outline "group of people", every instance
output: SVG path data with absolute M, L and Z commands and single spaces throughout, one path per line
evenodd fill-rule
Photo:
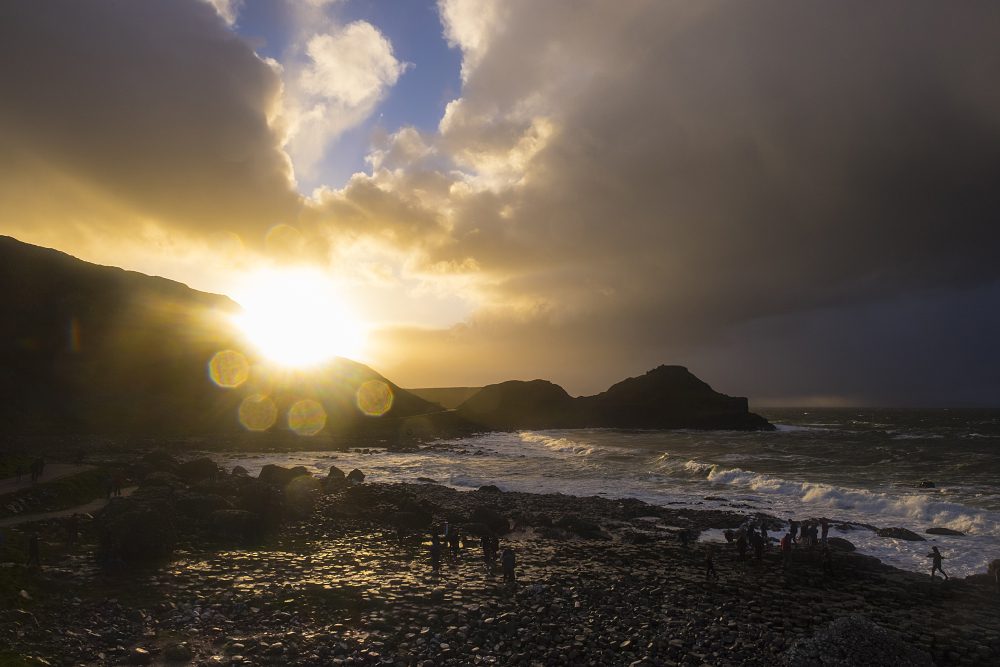
M 498 537 L 491 533 L 481 535 L 480 544 L 482 549 L 484 566 L 491 575 L 495 572 L 497 560 L 499 560 L 503 574 L 505 583 L 512 585 L 516 583 L 515 567 L 516 563 L 516 557 L 513 549 L 508 546 L 501 551 Z M 460 529 L 449 525 L 447 521 L 443 526 L 443 531 L 434 530 L 431 537 L 430 556 L 432 571 L 436 574 L 440 573 L 446 543 L 449 548 L 453 560 L 458 560 L 462 545 L 468 546 L 467 541 L 467 536 L 463 536 Z
M 38 457 L 31 461 L 28 467 L 32 484 L 36 482 L 43 476 L 45 465 L 45 458 Z M 17 481 L 20 482 L 24 473 L 24 469 L 22 465 L 18 465 L 16 469 Z
M 783 569 L 787 569 L 790 564 L 793 545 L 798 545 L 811 549 L 819 546 L 824 575 L 833 575 L 833 557 L 828 544 L 829 522 L 825 519 L 811 520 L 803 523 L 793 520 L 789 521 L 789 529 L 778 542 Z M 771 548 L 771 541 L 764 519 L 757 522 L 751 520 L 736 530 L 726 529 L 723 533 L 727 543 L 735 546 L 738 562 L 745 562 L 751 549 L 756 561 L 761 561 L 765 551 Z M 706 550 L 705 573 L 706 579 L 718 578 L 711 550 Z M 686 535 L 682 535 L 681 540 L 686 543 Z

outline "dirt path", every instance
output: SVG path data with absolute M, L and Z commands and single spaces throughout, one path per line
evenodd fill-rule
M 103 508 L 109 501 L 103 498 L 99 498 L 88 503 L 71 508 L 56 511 L 41 513 L 31 513 L 0 519 L 0 528 L 3 528 L 28 522 L 45 520 L 62 517 L 70 516 L 77 513 L 84 514 L 91 514 Z M 127 487 L 122 490 L 122 496 L 126 497 L 132 494 L 138 487 Z
M 36 484 L 32 483 L 29 472 L 25 471 L 20 481 L 15 477 L 0 480 L 0 495 L 14 492 L 61 478 L 77 474 L 95 468 L 94 465 L 53 463 L 45 466 L 43 475 Z

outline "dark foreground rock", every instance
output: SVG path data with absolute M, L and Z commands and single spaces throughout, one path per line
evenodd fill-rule
M 218 534 L 263 524 L 261 514 L 245 508 L 247 499 L 287 501 L 281 490 L 252 478 L 233 476 L 202 485 L 154 488 L 139 494 L 144 504 L 168 503 L 171 492 L 219 493 L 240 509 L 215 510 L 210 521 L 179 524 L 172 558 L 158 564 L 98 570 L 93 559 L 99 524 L 86 523 L 79 546 L 57 556 L 58 525 L 44 527 L 49 545 L 41 572 L 29 573 L 19 564 L 0 569 L 0 576 L 18 575 L 16 588 L 0 587 L 0 646 L 21 656 L 40 656 L 54 665 L 118 665 L 150 655 L 151 665 L 188 660 L 194 665 L 391 665 L 395 667 L 489 665 L 670 665 L 771 666 L 800 657 L 800 664 L 921 664 L 927 653 L 939 665 L 983 665 L 1000 663 L 1000 600 L 988 581 L 931 582 L 927 576 L 894 570 L 869 557 L 836 551 L 832 573 L 825 572 L 818 551 L 796 546 L 786 570 L 774 548 L 757 561 L 741 562 L 733 545 L 713 545 L 718 580 L 706 582 L 703 571 L 705 545 L 696 540 L 708 528 L 736 528 L 746 516 L 726 511 L 655 507 L 635 500 L 484 491 L 460 492 L 438 484 L 362 484 L 323 494 L 321 480 L 298 482 L 315 501 L 306 515 L 260 505 L 257 510 L 282 517 L 269 534 L 253 547 L 231 547 Z M 477 539 L 445 558 L 439 575 L 430 569 L 428 536 L 445 523 L 475 537 L 491 530 L 480 518 L 510 529 L 499 543 L 516 554 L 517 585 L 505 585 L 502 576 L 485 568 Z M 852 614 L 866 618 L 839 626 L 832 622 Z M 682 529 L 692 538 L 687 548 L 677 537 Z
M 943 527 L 932 527 L 925 530 L 927 534 L 937 535 L 956 536 L 964 536 L 965 533 L 956 530 Z
M 860 615 L 851 615 L 834 621 L 807 638 L 801 639 L 792 644 L 785 657 L 785 663 L 791 667 L 854 667 L 860 665 L 878 665 L 886 667 L 933 667 L 934 663 L 928 653 L 916 648 L 896 633 L 888 631 Z

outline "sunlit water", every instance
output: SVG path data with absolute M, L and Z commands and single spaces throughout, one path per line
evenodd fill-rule
M 416 454 L 299 452 L 290 454 L 234 454 L 217 457 L 226 466 L 242 465 L 254 474 L 265 464 L 303 465 L 322 475 L 331 466 L 362 469 L 371 481 L 415 481 L 422 476 L 462 490 L 492 483 L 505 490 L 638 498 L 651 503 L 720 508 L 746 512 L 763 511 L 782 518 L 828 517 L 885 527 L 900 526 L 921 534 L 932 525 L 966 532 L 964 537 L 924 535 L 929 542 L 910 542 L 879 537 L 867 530 L 830 531 L 851 541 L 862 551 L 900 568 L 929 572 L 928 552 L 935 543 L 946 556 L 945 570 L 960 576 L 985 571 L 987 562 L 1000 556 L 1000 411 L 918 411 L 799 410 L 764 412 L 780 430 L 768 433 L 581 430 L 497 433 L 441 443 L 450 447 Z M 919 480 L 932 480 L 936 488 L 916 488 Z

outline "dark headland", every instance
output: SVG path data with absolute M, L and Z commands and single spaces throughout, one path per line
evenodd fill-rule
M 748 411 L 746 399 L 720 395 L 680 366 L 665 366 L 619 383 L 597 396 L 571 398 L 561 387 L 541 380 L 504 382 L 473 392 L 454 412 L 406 390 L 366 366 L 341 357 L 319 367 L 290 374 L 269 369 L 244 342 L 230 321 L 240 307 L 226 297 L 197 291 L 173 281 L 84 262 L 64 254 L 0 236 L 0 368 L 0 420 L 7 434 L 65 435 L 96 434 L 227 435 L 243 431 L 236 417 L 241 401 L 254 394 L 267 394 L 282 415 L 299 399 L 320 401 L 328 417 L 325 437 L 347 441 L 367 437 L 395 444 L 493 429 L 602 427 L 637 428 L 770 428 L 766 420 Z M 250 376 L 237 387 L 223 389 L 212 383 L 206 368 L 213 355 L 224 350 L 237 350 L 249 360 Z M 362 415 L 354 405 L 357 389 L 370 379 L 385 383 L 394 395 L 389 411 L 377 417 Z M 268 431 L 282 430 L 278 420 Z

